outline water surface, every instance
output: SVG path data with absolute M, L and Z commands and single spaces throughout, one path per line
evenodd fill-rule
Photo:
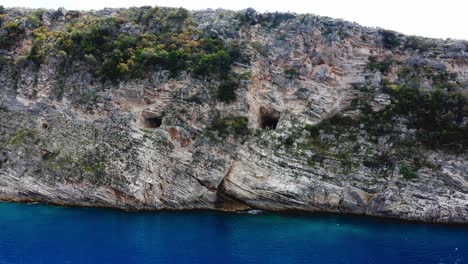
M 128 212 L 104 209 L 82 208 L 72 208 L 53 206 L 6 203 L 0 203 L 0 263 L 228 263 L 379 263 L 468 263 L 468 226 L 448 226 L 393 222 L 388 220 L 332 215 L 328 216 L 308 215 L 260 215 L 234 214 L 200 211 L 170 212 Z

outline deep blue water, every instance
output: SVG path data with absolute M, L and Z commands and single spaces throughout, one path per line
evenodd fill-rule
M 448 226 L 393 222 L 387 220 L 345 216 L 291 215 L 258 215 L 234 214 L 199 211 L 177 212 L 157 212 L 133 213 L 113 210 L 85 208 L 71 208 L 54 206 L 0 203 L 0 263 L 269 263 L 393 263 L 468 263 L 468 226 Z

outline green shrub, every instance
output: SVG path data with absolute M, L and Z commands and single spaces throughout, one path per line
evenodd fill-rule
M 392 96 L 393 106 L 387 110 L 389 116 L 402 116 L 408 119 L 408 127 L 416 129 L 418 140 L 429 148 L 442 149 L 458 152 L 468 147 L 468 139 L 466 136 L 468 130 L 467 126 L 463 124 L 463 118 L 468 114 L 467 103 L 467 99 L 458 88 L 452 88 L 455 75 L 446 71 L 431 72 L 426 69 L 407 68 L 397 74 L 402 79 L 398 85 L 394 84 L 385 86 L 384 91 Z M 432 90 L 424 91 L 421 84 L 423 77 L 433 81 L 433 86 Z
M 66 16 L 67 18 L 72 19 L 78 18 L 80 16 L 80 12 L 79 11 L 71 10 L 69 11 L 67 11 Z
M 239 80 L 232 76 L 230 76 L 224 80 L 218 88 L 217 95 L 217 99 L 219 100 L 227 103 L 232 102 L 236 100 L 236 95 L 235 91 L 239 85 Z
M 165 65 L 168 70 L 171 71 L 172 75 L 174 76 L 179 72 L 187 69 L 187 63 L 186 61 L 188 57 L 188 54 L 183 51 L 179 50 L 175 50 L 168 53 L 166 60 L 161 64 Z
M 43 62 L 45 54 L 44 55 L 44 51 L 42 47 L 43 43 L 38 41 L 35 41 L 32 46 L 29 54 L 27 58 L 32 61 L 38 65 Z
M 0 36 L 0 49 L 10 49 L 19 39 L 20 35 L 24 33 L 24 30 L 19 28 L 19 22 L 13 22 L 9 21 L 9 22 L 2 23 L 3 28 L 6 32 L 6 34 L 2 36 Z
M 250 71 L 246 71 L 248 72 L 245 72 L 239 75 L 239 78 L 243 80 L 251 80 L 252 76 L 252 72 Z
M 369 55 L 368 60 L 367 68 L 371 70 L 372 71 L 379 71 L 384 74 L 387 73 L 393 63 L 393 60 L 391 56 L 388 56 L 386 57 L 382 60 L 377 60 L 379 59 L 375 56 L 370 56 Z
M 414 50 L 418 50 L 422 52 L 428 51 L 431 48 L 432 44 L 430 40 L 421 37 L 413 36 L 409 36 L 405 44 L 406 49 L 407 48 L 410 48 Z
M 84 166 L 82 167 L 83 171 L 88 173 L 95 174 L 102 173 L 105 169 L 105 164 L 101 163 L 97 163 L 89 166 Z
M 5 14 L 6 14 L 6 13 L 5 9 L 3 5 L 0 5 L 0 15 Z
M 295 128 L 284 140 L 284 144 L 287 148 L 291 148 L 298 139 L 301 138 L 304 130 L 304 128 Z
M 222 76 L 226 75 L 230 69 L 232 63 L 232 59 L 230 55 L 224 50 L 219 50 L 218 52 L 211 54 L 203 55 L 199 62 L 197 64 L 195 68 L 194 72 L 199 75 L 207 75 L 212 74 Z
M 27 17 L 27 21 L 35 28 L 39 27 L 41 25 L 42 11 L 38 10 L 33 12 L 29 15 Z
M 259 42 L 254 42 L 250 44 L 252 45 L 251 46 L 258 52 L 262 55 L 266 57 L 268 56 L 268 51 L 267 47 L 263 45 Z
M 232 59 L 232 61 L 236 61 L 241 63 L 248 64 L 250 63 L 250 60 L 248 56 L 242 51 L 246 49 L 246 42 L 232 41 L 228 43 L 227 50 Z
M 433 86 L 440 88 L 449 88 L 450 84 L 450 82 L 455 82 L 457 79 L 457 73 L 455 72 L 449 72 L 445 70 L 443 70 L 429 76 L 430 79 L 432 80 Z
M 248 118 L 243 116 L 236 116 L 231 115 L 224 117 L 218 117 L 213 120 L 212 125 L 212 129 L 219 132 L 220 135 L 225 136 L 231 134 L 238 136 L 247 136 L 250 132 L 248 128 Z
M 400 166 L 400 170 L 399 170 L 401 175 L 402 175 L 404 179 L 409 180 L 410 180 L 414 179 L 418 177 L 416 172 L 411 168 L 408 166 L 404 164 Z
M 128 67 L 122 66 L 121 64 L 123 60 L 123 54 L 119 49 L 115 49 L 109 57 L 105 59 L 101 66 L 97 69 L 96 73 L 100 76 L 107 80 L 109 80 L 115 82 L 120 78 L 122 77 L 122 75 L 126 73 L 125 70 L 129 71 L 128 70 Z
M 135 46 L 137 43 L 137 38 L 124 34 L 119 34 L 115 40 L 114 41 L 114 47 L 119 49 L 122 50 L 127 50 L 127 49 L 135 47 Z
M 0 55 L 0 72 L 3 66 L 8 64 L 9 63 L 9 59 L 6 57 L 2 55 Z
M 21 145 L 25 143 L 27 139 L 34 139 L 36 135 L 34 131 L 34 130 L 27 128 L 18 128 L 13 134 L 9 135 L 6 141 L 7 146 L 17 146 Z
M 203 46 L 203 50 L 204 50 L 206 54 L 215 53 L 220 50 L 224 48 L 224 44 L 222 40 L 219 38 L 208 37 L 204 39 Z
M 397 47 L 400 45 L 400 41 L 398 37 L 395 32 L 390 31 L 386 30 L 383 30 L 379 32 L 381 33 L 383 43 L 385 48 L 392 49 Z
M 288 68 L 284 70 L 284 73 L 286 77 L 287 78 L 291 80 L 296 78 L 298 74 L 296 70 L 293 68 Z
M 169 54 L 167 51 L 163 50 L 156 50 L 156 51 L 152 48 L 142 48 L 144 49 L 139 49 L 137 50 L 135 55 L 135 59 L 137 63 L 145 66 L 148 66 L 160 64 L 164 64 L 167 60 Z
M 330 124 L 337 127 L 344 128 L 349 128 L 355 125 L 356 123 L 351 117 L 340 114 L 334 114 L 329 120 Z
M 318 138 L 320 135 L 320 127 L 321 129 L 320 125 L 310 126 L 312 125 L 308 125 L 304 128 L 308 131 L 309 131 L 309 137 L 312 139 Z
M 78 98 L 78 102 L 83 105 L 92 105 L 96 104 L 99 98 L 95 90 L 88 90 L 90 91 L 86 91 Z
M 183 23 L 189 16 L 189 12 L 187 9 L 183 8 L 178 8 L 177 11 L 173 11 L 169 13 L 168 18 L 168 19 L 172 20 L 177 23 Z

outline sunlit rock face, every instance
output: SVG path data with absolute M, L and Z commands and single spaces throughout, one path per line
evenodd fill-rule
M 226 10 L 189 11 L 182 9 L 141 7 L 84 12 L 61 10 L 0 9 L 0 198 L 5 200 L 46 202 L 69 205 L 111 207 L 134 210 L 187 209 L 246 210 L 250 209 L 340 212 L 433 222 L 468 223 L 468 194 L 467 129 L 468 45 L 467 41 L 427 39 L 374 28 L 366 28 L 351 22 L 310 15 L 271 13 L 261 14 L 252 9 L 237 12 Z

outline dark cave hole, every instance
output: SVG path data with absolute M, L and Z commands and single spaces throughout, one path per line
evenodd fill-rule
M 161 126 L 162 122 L 162 118 L 158 117 L 150 117 L 145 119 L 145 127 L 148 128 L 157 128 Z
M 149 112 L 144 112 L 142 115 L 142 116 L 144 120 L 144 127 L 147 128 L 157 128 L 161 126 L 162 124 L 162 117 Z
M 260 126 L 262 129 L 269 130 L 276 129 L 280 117 L 280 113 L 274 110 L 269 110 L 261 106 L 260 111 Z

